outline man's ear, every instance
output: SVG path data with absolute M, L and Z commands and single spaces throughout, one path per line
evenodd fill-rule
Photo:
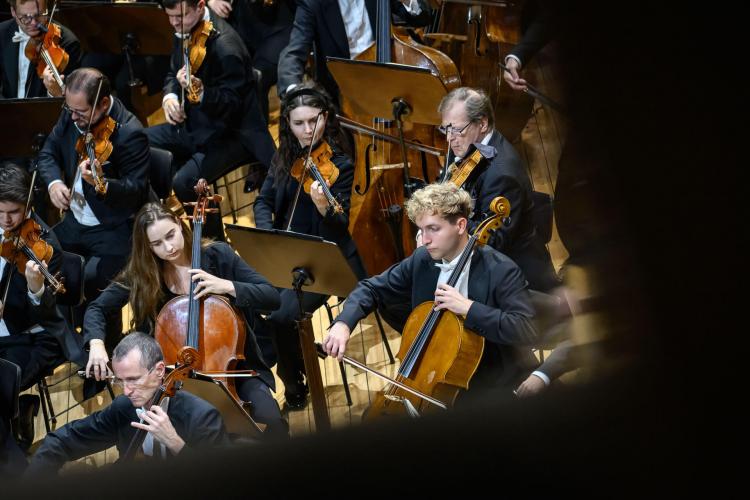
M 464 217 L 461 217 L 457 219 L 456 224 L 459 228 L 459 234 L 463 234 L 467 231 L 468 223 L 468 219 Z

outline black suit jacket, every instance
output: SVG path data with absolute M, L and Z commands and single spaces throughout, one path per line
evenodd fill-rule
M 11 335 L 19 335 L 38 323 L 45 331 L 54 336 L 61 346 L 67 358 L 81 365 L 85 364 L 85 356 L 81 337 L 71 331 L 63 317 L 57 308 L 55 296 L 49 286 L 45 286 L 39 305 L 33 304 L 28 296 L 28 287 L 25 275 L 6 262 L 0 282 L 0 290 L 4 290 L 6 282 L 10 280 L 8 293 L 3 315 L 3 319 Z M 37 215 L 32 213 L 32 217 L 43 229 L 42 239 L 48 243 L 53 249 L 53 254 L 48 265 L 49 272 L 54 275 L 60 271 L 63 259 L 62 249 L 55 235 L 49 228 Z
M 469 276 L 468 298 L 474 301 L 466 317 L 464 326 L 487 340 L 480 365 L 472 381 L 472 388 L 503 387 L 515 387 L 538 364 L 530 348 L 538 341 L 538 334 L 532 322 L 535 313 L 526 286 L 526 282 L 520 270 L 510 259 L 489 247 L 484 246 L 476 249 L 472 258 Z M 412 309 L 424 302 L 432 302 L 440 271 L 424 247 L 420 247 L 410 256 L 377 276 L 361 281 L 347 299 L 342 312 L 334 321 L 344 321 L 352 330 L 357 323 L 376 308 L 409 303 Z
M 12 41 L 13 34 L 20 29 L 14 18 L 0 23 L 0 90 L 3 98 L 17 98 L 18 84 L 19 43 Z M 79 67 L 82 54 L 79 41 L 73 33 L 61 24 L 61 39 L 60 46 L 68 53 L 69 61 L 64 72 L 65 76 Z M 30 64 L 26 84 L 28 89 L 26 97 L 47 97 L 48 93 L 42 81 L 37 75 L 34 65 Z
M 354 167 L 350 159 L 342 154 L 335 154 L 331 159 L 339 170 L 339 176 L 329 189 L 342 205 L 343 213 L 337 214 L 330 210 L 323 216 L 317 211 L 308 193 L 301 192 L 300 198 L 310 202 L 304 206 L 299 203 L 295 211 L 307 209 L 309 213 L 309 227 L 300 227 L 293 224 L 290 230 L 321 237 L 337 244 L 348 261 L 358 279 L 368 276 L 359 257 L 355 243 L 348 231 L 351 190 L 354 173 Z M 286 229 L 288 223 L 287 216 L 295 197 L 299 185 L 295 178 L 288 177 L 277 184 L 276 178 L 271 172 L 266 178 L 254 205 L 255 226 L 262 229 Z M 298 220 L 299 215 L 295 214 L 295 224 Z
M 349 47 L 344 23 L 337 0 L 298 0 L 294 23 L 288 46 L 282 51 L 279 61 L 277 86 L 279 94 L 283 94 L 290 84 L 298 84 L 302 82 L 305 66 L 311 49 L 315 46 L 315 54 L 317 81 L 327 89 L 332 96 L 338 95 L 338 88 L 326 65 L 326 57 L 350 58 Z M 392 17 L 396 23 L 422 27 L 430 21 L 430 13 L 426 3 L 421 2 L 422 10 L 418 16 L 411 16 L 399 0 L 391 0 Z M 365 0 L 365 4 L 374 37 L 375 36 L 376 10 L 377 0 Z
M 227 20 L 241 37 L 254 61 L 261 59 L 271 62 L 277 62 L 281 51 L 288 42 L 296 6 L 294 0 L 276 0 L 272 6 L 266 6 L 262 0 L 235 0 L 232 4 L 232 12 Z
M 517 249 L 523 249 L 534 239 L 535 231 L 531 215 L 533 204 L 531 183 L 527 171 L 514 147 L 498 131 L 494 131 L 488 146 L 495 147 L 496 155 L 489 164 L 485 160 L 472 174 L 463 186 L 476 202 L 472 220 L 472 226 L 480 222 L 492 214 L 489 209 L 492 199 L 498 196 L 505 196 L 510 204 L 510 217 L 499 231 L 495 233 L 491 242 L 492 247 L 510 256 Z M 449 161 L 454 160 L 452 152 Z
M 257 370 L 262 380 L 271 388 L 275 388 L 274 378 L 264 360 L 253 330 L 257 313 L 268 313 L 278 308 L 280 304 L 279 293 L 265 278 L 250 267 L 226 243 L 216 242 L 204 249 L 201 258 L 201 268 L 213 275 L 233 282 L 236 292 L 236 298 L 226 297 L 242 311 L 246 322 L 247 336 L 245 342 L 245 354 L 249 368 Z M 107 313 L 119 310 L 129 302 L 129 289 L 117 283 L 112 283 L 88 307 L 85 314 L 83 330 L 85 344 L 94 339 L 105 339 Z M 138 330 L 154 334 L 153 323 L 138 326 Z M 169 300 L 171 293 L 165 288 L 164 300 L 159 309 Z
M 148 140 L 138 119 L 116 98 L 112 96 L 113 102 L 110 115 L 118 124 L 117 128 L 110 138 L 113 145 L 113 152 L 103 166 L 104 176 L 108 182 L 108 190 L 104 196 L 98 195 L 93 187 L 84 181 L 83 186 L 85 199 L 102 225 L 117 226 L 133 215 L 145 203 L 149 185 L 148 174 L 150 166 L 150 153 Z M 38 168 L 43 180 L 47 186 L 54 180 L 62 180 L 70 188 L 78 169 L 79 159 L 75 148 L 76 142 L 80 134 L 69 113 L 63 112 L 51 133 L 47 138 L 39 155 Z
M 74 421 L 48 434 L 32 458 L 27 474 L 56 471 L 66 463 L 116 446 L 121 456 L 125 453 L 132 438 L 137 430 L 129 424 L 139 420 L 131 402 L 125 395 L 119 395 L 109 406 L 82 419 Z M 209 448 L 224 445 L 228 442 L 223 420 L 219 411 L 207 402 L 181 389 L 169 402 L 168 414 L 177 434 L 185 441 L 187 450 L 199 448 Z

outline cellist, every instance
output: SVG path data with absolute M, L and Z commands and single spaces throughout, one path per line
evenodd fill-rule
M 246 325 L 245 354 L 246 361 L 238 367 L 257 370 L 259 377 L 239 379 L 236 384 L 238 394 L 243 401 L 251 402 L 251 416 L 258 422 L 267 424 L 266 436 L 273 437 L 286 435 L 287 427 L 280 414 L 279 408 L 270 391 L 275 388 L 275 383 L 254 333 L 258 313 L 267 313 L 279 307 L 279 294 L 267 280 L 251 268 L 224 242 L 203 241 L 201 249 L 201 269 L 191 269 L 193 231 L 182 221 L 160 203 L 147 203 L 137 215 L 134 222 L 132 254 L 126 267 L 87 309 L 84 321 L 84 340 L 91 345 L 86 373 L 100 379 L 109 375 L 108 355 L 102 341 L 104 337 L 106 317 L 113 312 L 120 312 L 127 303 L 133 309 L 132 328 L 153 334 L 158 313 L 171 298 L 189 293 L 191 280 L 197 282 L 195 298 L 199 299 L 209 294 L 225 295 L 241 312 Z
M 342 358 L 352 331 L 361 319 L 377 308 L 407 302 L 413 308 L 425 301 L 434 301 L 436 309 L 445 309 L 465 318 L 464 327 L 485 338 L 484 352 L 477 371 L 471 381 L 468 394 L 481 397 L 489 392 L 510 391 L 533 370 L 537 362 L 530 349 L 538 335 L 532 323 L 534 311 L 523 274 L 511 260 L 488 246 L 477 247 L 455 287 L 447 286 L 447 281 L 469 239 L 468 223 L 472 200 L 467 192 L 451 184 L 432 184 L 414 193 L 407 203 L 408 216 L 422 231 L 423 245 L 410 256 L 381 274 L 361 281 L 347 299 L 342 312 L 335 320 L 324 341 L 324 349 L 328 354 Z
M 54 96 L 58 97 L 62 95 L 62 91 L 57 84 L 49 67 L 45 69 L 41 80 L 37 74 L 36 68 L 25 54 L 25 50 L 30 39 L 44 36 L 42 28 L 47 21 L 47 9 L 46 0 L 9 0 L 13 19 L 0 23 L 0 89 L 2 98 L 26 98 Z M 61 29 L 60 47 L 68 53 L 68 62 L 62 75 L 67 75 L 79 67 L 82 53 L 79 41 L 69 29 L 58 24 Z
M 122 339 L 114 350 L 112 363 L 114 371 L 114 384 L 122 389 L 123 393 L 114 399 L 111 405 L 82 419 L 73 421 L 47 435 L 34 455 L 26 472 L 27 477 L 45 473 L 54 473 L 66 463 L 116 446 L 122 458 L 138 428 L 148 432 L 141 446 L 143 456 L 158 459 L 167 459 L 187 451 L 210 449 L 227 444 L 228 440 L 222 416 L 218 410 L 206 401 L 184 390 L 180 390 L 163 406 L 149 404 L 165 378 L 165 364 L 162 351 L 158 343 L 150 336 L 140 332 L 133 332 Z

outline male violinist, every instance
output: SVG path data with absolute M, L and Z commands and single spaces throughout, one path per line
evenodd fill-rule
M 492 246 L 509 257 L 520 267 L 529 283 L 531 289 L 546 292 L 560 285 L 545 244 L 538 235 L 533 216 L 534 204 L 531 184 L 527 170 L 515 149 L 510 143 L 494 126 L 494 109 L 485 91 L 464 87 L 452 90 L 441 102 L 438 109 L 443 124 L 437 129 L 445 134 L 450 147 L 449 162 L 458 164 L 473 151 L 476 145 L 490 151 L 491 160 L 483 159 L 463 185 L 475 201 L 470 225 L 478 223 L 488 215 L 490 203 L 495 196 L 504 196 L 510 203 L 510 216 L 491 242 Z
M 280 56 L 279 60 L 277 88 L 280 96 L 303 81 L 305 66 L 311 50 L 315 46 L 315 80 L 322 85 L 334 99 L 338 99 L 338 87 L 326 65 L 326 57 L 354 59 L 375 42 L 378 0 L 299 0 L 289 43 Z M 430 10 L 425 0 L 389 0 L 391 7 L 393 24 L 405 24 L 416 27 L 427 25 L 430 21 Z
M 15 234 L 33 220 L 41 229 L 40 238 L 52 247 L 52 256 L 49 262 L 43 262 L 53 276 L 60 271 L 62 263 L 62 250 L 57 239 L 44 222 L 32 211 L 25 212 L 30 186 L 30 179 L 26 170 L 14 165 L 9 165 L 0 170 L 0 234 L 4 242 L 3 256 L 0 260 L 0 357 L 19 366 L 21 370 L 21 391 L 31 387 L 48 371 L 66 359 L 85 365 L 86 357 L 83 351 L 81 338 L 71 332 L 57 308 L 53 290 L 45 284 L 39 265 L 30 260 L 24 265 L 24 271 L 20 272 L 13 261 L 12 242 Z M 29 447 L 33 438 L 33 417 L 39 408 L 39 397 L 35 395 L 23 395 L 20 399 L 20 417 L 17 429 L 22 446 Z
M 48 15 L 46 0 L 8 0 L 13 18 L 0 23 L 0 97 L 5 98 L 25 98 L 53 96 L 58 97 L 62 95 L 62 90 L 57 83 L 50 68 L 46 67 L 41 80 L 37 74 L 36 67 L 25 54 L 25 50 L 31 39 L 43 37 Z M 69 58 L 67 66 L 61 76 L 67 75 L 80 66 L 81 50 L 79 41 L 69 29 L 58 24 L 61 29 L 60 47 L 67 52 Z
M 140 447 L 143 455 L 157 459 L 165 459 L 192 449 L 209 448 L 227 444 L 227 436 L 222 416 L 211 404 L 181 389 L 163 405 L 152 404 L 155 394 L 164 381 L 166 369 L 161 348 L 154 338 L 141 332 L 133 332 L 124 337 L 114 350 L 112 358 L 112 366 L 115 376 L 114 384 L 122 389 L 123 393 L 115 398 L 111 405 L 82 419 L 74 421 L 48 434 L 33 457 L 26 474 L 30 475 L 55 472 L 66 462 L 78 459 L 116 446 L 122 459 L 138 429 L 148 431 Z
M 537 332 L 532 322 L 535 313 L 524 277 L 517 265 L 504 255 L 488 246 L 477 246 L 454 288 L 446 284 L 469 240 L 468 226 L 471 209 L 471 197 L 466 191 L 450 184 L 432 184 L 415 192 L 406 205 L 408 216 L 422 231 L 423 244 L 410 256 L 379 275 L 361 281 L 347 299 L 342 312 L 335 320 L 324 341 L 324 349 L 328 354 L 342 358 L 352 330 L 359 321 L 377 308 L 408 302 L 412 309 L 424 302 L 434 302 L 436 309 L 450 311 L 463 318 L 466 328 L 485 338 L 485 347 L 479 367 L 471 381 L 469 394 L 480 397 L 488 391 L 511 391 L 538 364 L 529 347 L 537 341 Z
M 95 299 L 125 264 L 131 247 L 130 240 L 133 216 L 146 200 L 150 154 L 148 140 L 140 123 L 111 92 L 109 79 L 94 68 L 80 68 L 69 75 L 66 82 L 64 110 L 39 154 L 38 169 L 54 206 L 65 213 L 63 220 L 53 228 L 64 250 L 82 255 L 86 259 L 85 280 L 85 295 L 88 301 Z M 92 166 L 87 154 L 78 155 L 76 147 L 88 131 L 112 144 L 112 152 L 101 165 L 98 159 Z M 121 318 L 119 314 L 108 323 L 111 328 L 108 338 L 112 347 L 121 333 Z M 104 192 L 97 191 L 92 171 L 96 167 Z M 110 124 L 110 119 L 114 121 L 114 130 L 109 134 L 102 132 L 104 126 Z
M 267 169 L 276 149 L 260 111 L 250 57 L 240 37 L 228 23 L 206 8 L 204 0 L 165 0 L 162 4 L 176 35 L 170 69 L 165 80 L 163 103 L 164 114 L 168 123 L 148 128 L 147 132 L 151 145 L 172 151 L 177 172 L 174 177 L 173 188 L 178 199 L 183 202 L 196 201 L 194 186 L 201 177 L 212 183 L 226 172 L 243 164 L 257 160 Z M 220 218 L 209 217 L 206 222 L 206 235 L 224 239 Z M 202 62 L 193 64 L 188 75 L 183 42 L 190 52 L 205 52 Z M 201 30 L 206 29 L 207 22 L 213 25 L 207 37 L 201 36 Z M 187 76 L 195 94 L 191 100 Z

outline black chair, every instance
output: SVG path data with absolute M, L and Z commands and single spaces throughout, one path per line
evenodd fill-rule
M 175 167 L 173 163 L 173 156 L 171 152 L 166 150 L 154 147 L 150 147 L 150 156 L 149 177 L 151 188 L 149 195 L 150 201 L 159 201 L 168 198 L 171 194 L 175 172 Z

